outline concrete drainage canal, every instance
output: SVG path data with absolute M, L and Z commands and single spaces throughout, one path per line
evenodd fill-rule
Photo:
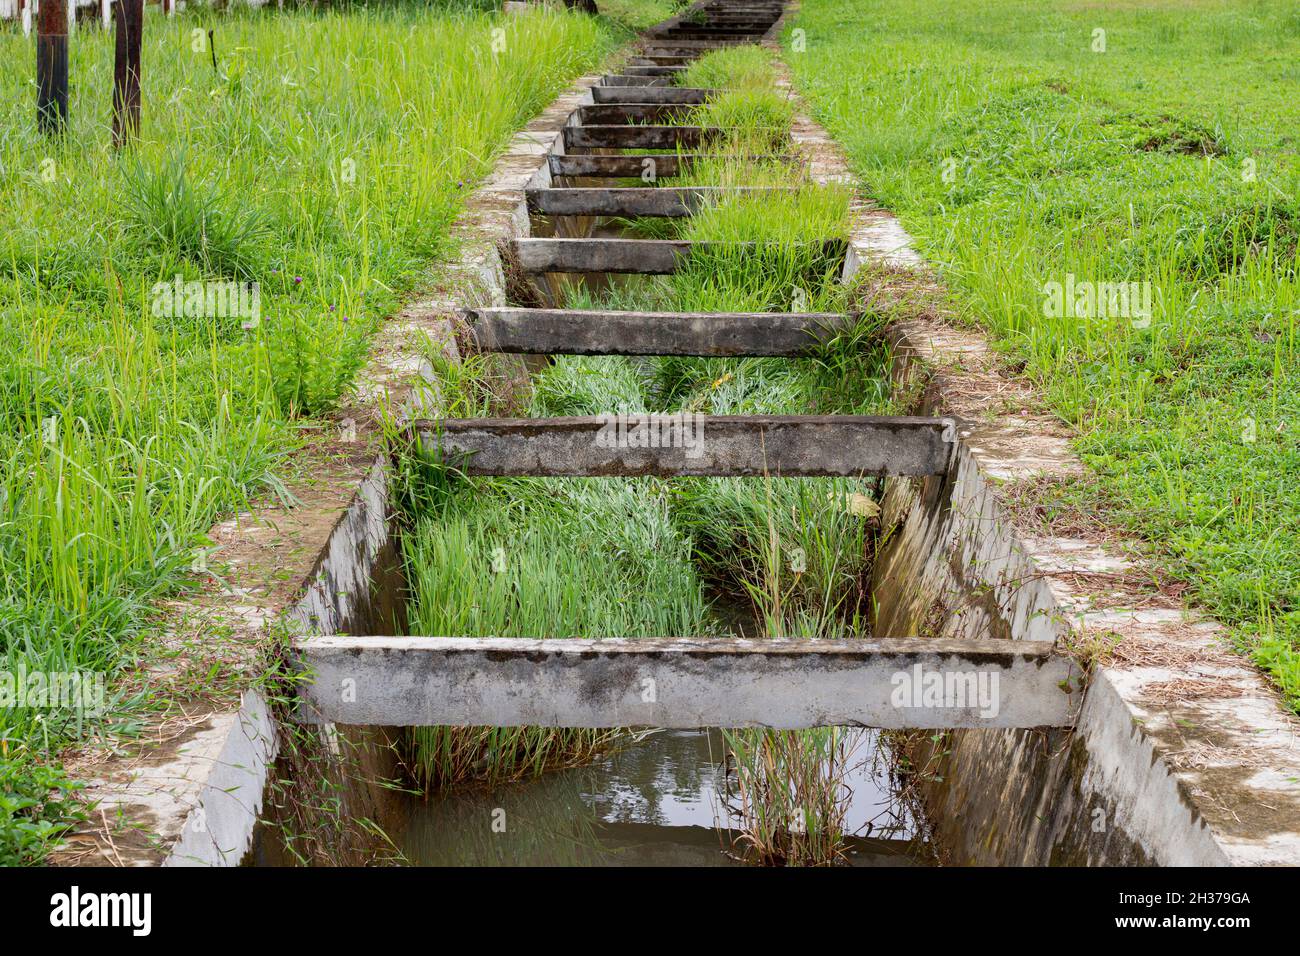
M 1088 655 L 1006 519 L 963 419 L 926 414 L 930 399 L 892 313 L 867 293 L 891 264 L 878 221 L 831 163 L 807 161 L 811 134 L 768 47 L 781 4 L 712 0 L 648 32 L 636 56 L 589 87 L 523 190 L 516 235 L 499 237 L 500 290 L 458 303 L 451 339 L 424 356 L 429 399 L 394 423 L 385 535 L 402 571 L 372 582 L 370 601 L 398 613 L 361 615 L 352 632 L 295 637 L 288 660 L 299 674 L 297 735 L 316 743 L 281 758 L 248 864 L 354 862 L 365 857 L 424 864 L 932 865 L 938 863 L 1152 862 L 1211 856 L 1216 843 L 1168 770 L 1155 767 L 1137 738 L 1107 740 L 1126 703 L 1086 693 Z M 323 810 L 344 847 L 335 860 L 308 812 Z M 1158 780 L 1127 778 L 1125 767 L 1145 759 Z M 1117 822 L 1103 831 L 1086 828 L 1099 810 Z

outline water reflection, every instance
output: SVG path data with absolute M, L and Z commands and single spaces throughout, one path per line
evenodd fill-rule
M 728 854 L 733 820 L 727 809 L 721 733 L 701 730 L 655 732 L 588 766 L 560 772 L 490 792 L 459 793 L 445 798 L 412 798 L 405 821 L 392 834 L 407 857 L 416 865 L 532 866 L 547 865 L 725 866 L 737 863 Z M 846 781 L 852 793 L 847 826 L 859 835 L 850 843 L 850 862 L 854 865 L 927 865 L 929 850 L 917 837 L 917 828 L 890 791 L 887 773 L 872 759 L 876 741 L 864 732 L 858 760 Z

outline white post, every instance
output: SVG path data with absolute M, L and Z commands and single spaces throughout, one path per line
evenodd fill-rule
M 101 0 L 101 18 L 103 29 L 107 31 L 112 28 L 112 0 Z
M 30 37 L 32 26 L 33 4 L 34 0 L 30 0 L 23 6 L 22 13 L 22 28 L 25 37 Z
M 67 9 L 68 35 L 71 36 L 75 33 L 77 0 L 67 0 Z

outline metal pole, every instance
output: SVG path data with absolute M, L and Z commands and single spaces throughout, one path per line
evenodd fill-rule
M 66 127 L 68 116 L 68 21 L 65 0 L 42 0 L 38 16 L 38 35 L 36 55 L 37 85 L 37 125 L 45 135 L 54 136 L 61 134 Z
M 113 105 L 113 143 L 119 148 L 139 131 L 141 106 L 140 80 L 141 62 L 141 42 L 144 0 L 115 0 L 115 43 Z

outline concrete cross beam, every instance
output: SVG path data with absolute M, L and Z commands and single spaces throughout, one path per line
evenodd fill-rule
M 622 87 L 637 86 L 661 89 L 671 88 L 672 82 L 670 77 L 647 75 L 624 74 L 608 74 L 602 77 L 602 84 L 614 87 Z M 593 86 L 593 90 L 599 87 Z
M 603 125 L 599 126 L 569 126 L 564 128 L 564 143 L 566 150 L 600 148 L 639 149 L 660 149 L 693 148 L 722 134 L 722 129 L 711 127 L 687 126 L 645 126 Z
M 691 154 L 595 155 L 567 155 L 551 154 L 548 159 L 552 177 L 563 177 L 638 178 L 649 173 L 653 179 L 670 178 L 679 175 L 690 165 L 716 158 L 709 155 Z M 789 162 L 791 157 L 779 154 L 747 156 L 748 161 L 759 162 Z
M 628 64 L 621 68 L 622 74 L 672 78 L 687 68 L 683 66 L 650 66 L 639 64 Z
M 696 58 L 694 54 L 689 55 L 673 54 L 639 54 L 629 59 L 629 64 L 635 66 L 666 66 L 687 67 L 692 60 Z
M 480 350 L 519 354 L 738 356 L 808 356 L 852 324 L 848 315 L 829 313 L 684 313 L 506 308 L 465 309 L 461 314 Z
M 706 254 L 724 244 L 678 240 L 604 239 L 540 239 L 527 238 L 514 240 L 511 244 L 516 260 L 524 271 L 536 273 L 553 272 L 584 273 L 671 274 L 696 251 Z M 834 240 L 820 244 L 825 256 L 841 260 L 847 245 L 842 241 Z M 727 247 L 743 254 L 757 249 L 756 243 L 727 243 Z
M 1081 698 L 1081 670 L 1048 642 L 905 640 L 754 641 L 738 639 L 536 639 L 332 636 L 301 639 L 294 644 L 298 667 L 309 679 L 298 686 L 307 719 L 355 725 L 414 726 L 453 725 L 573 727 L 768 727 L 780 729 L 838 726 L 894 729 L 1071 727 Z
M 526 190 L 526 200 L 530 213 L 543 215 L 681 218 L 691 216 L 707 202 L 718 202 L 727 197 L 736 196 L 761 197 L 783 192 L 794 193 L 796 187 L 640 187 L 610 188 L 583 188 L 531 188 Z
M 700 56 L 717 49 L 742 45 L 746 41 L 726 40 L 697 40 L 668 38 L 649 41 L 643 46 L 643 52 L 650 54 L 673 55 L 687 55 Z
M 668 87 L 650 88 L 639 86 L 629 87 L 610 85 L 592 87 L 593 100 L 597 104 L 676 104 L 701 105 L 717 92 L 703 88 Z
M 660 415 L 619 415 L 525 419 L 454 419 L 414 421 L 409 428 L 428 452 L 468 476 L 632 477 L 641 476 L 678 477 L 837 477 L 888 476 L 918 477 L 946 474 L 956 439 L 956 427 L 950 419 L 864 416 L 713 416 L 681 413 Z
M 579 126 L 597 126 L 627 124 L 652 125 L 672 124 L 687 117 L 694 106 L 684 103 L 628 103 L 624 104 L 602 104 L 579 107 L 576 112 Z

